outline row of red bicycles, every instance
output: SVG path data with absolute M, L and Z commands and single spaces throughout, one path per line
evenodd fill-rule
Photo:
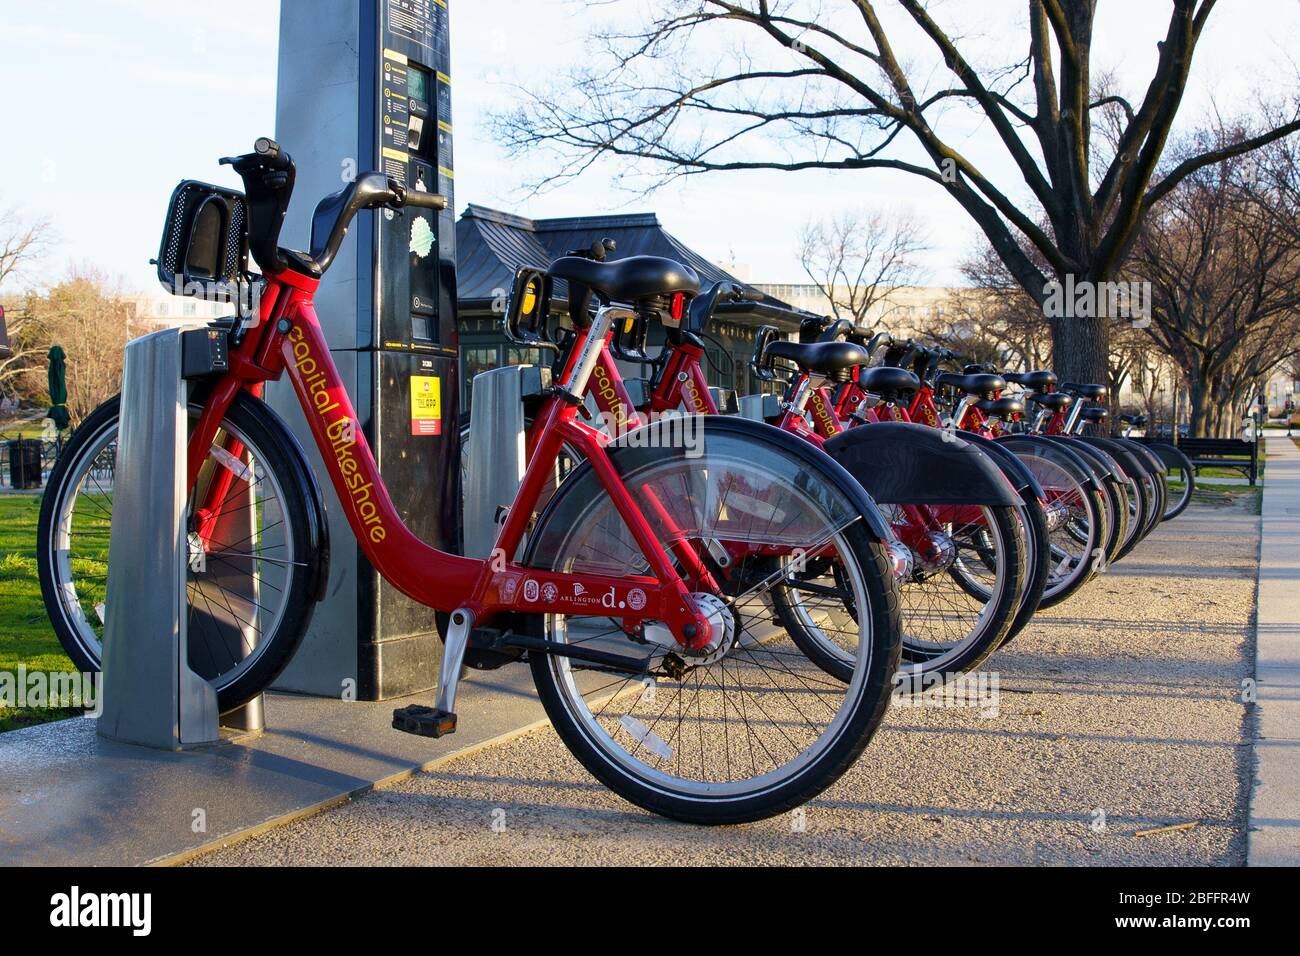
M 735 410 L 736 397 L 708 385 L 704 367 L 709 323 L 716 317 L 777 317 L 799 324 L 798 338 L 785 341 L 774 324 L 760 327 L 751 364 L 755 378 L 780 386 L 759 412 L 766 422 L 819 448 L 849 471 L 869 494 L 889 525 L 903 624 L 898 688 L 919 693 L 981 666 L 991 653 L 1021 632 L 1038 609 L 1063 602 L 1129 552 L 1160 523 L 1183 512 L 1194 490 L 1194 467 L 1175 446 L 1109 435 L 1105 385 L 1060 382 L 1052 371 L 1004 372 L 971 363 L 945 372 L 962 359 L 950 350 L 861 330 L 852 324 L 772 306 L 756 291 L 723 281 L 688 301 L 667 301 L 610 333 L 586 400 L 607 431 L 623 432 L 680 412 L 709 415 Z M 568 328 L 552 331 L 545 311 L 552 283 L 542 270 L 522 270 L 512 301 L 536 304 L 527 316 L 513 308 L 504 325 L 508 336 L 521 346 L 551 350 L 559 376 L 575 361 L 573 343 L 591 305 L 578 296 L 570 299 Z M 833 588 L 824 566 L 814 561 L 790 573 L 788 586 L 773 603 L 774 616 L 808 657 L 832 675 L 845 676 L 851 659 L 835 633 L 821 630 L 801 605 L 805 595 Z M 663 324 L 665 346 L 653 357 L 645 348 L 651 322 Z M 611 245 L 602 241 L 577 253 L 601 262 Z M 625 380 L 622 368 L 644 366 L 649 375 Z M 1125 432 L 1141 423 L 1125 416 Z
M 237 708 L 270 686 L 297 650 L 330 579 L 327 509 L 341 508 L 364 556 L 387 582 L 426 606 L 444 641 L 435 701 L 395 709 L 395 730 L 437 737 L 457 729 L 456 696 L 464 669 L 526 664 L 556 733 L 596 779 L 645 809 L 695 823 L 733 823 L 770 816 L 802 804 L 843 775 L 869 743 L 895 694 L 913 694 L 972 671 L 1028 624 L 1037 608 L 1064 600 L 1187 504 L 1192 469 L 1175 485 L 1165 450 L 1083 432 L 1104 426 L 1104 389 L 1056 382 L 1049 372 L 940 371 L 953 355 L 804 315 L 797 342 L 760 333 L 753 370 L 784 389 L 766 422 L 742 416 L 707 383 L 702 365 L 710 321 L 728 313 L 783 315 L 749 291 L 724 282 L 704 291 L 690 267 L 644 255 L 608 261 L 605 241 L 518 275 L 504 326 L 513 341 L 547 353 L 545 386 L 525 400 L 527 467 L 514 501 L 502 503 L 493 555 L 481 560 L 434 549 L 408 530 L 390 498 L 322 331 L 313 298 L 355 216 L 368 209 L 415 218 L 444 208 L 445 197 L 411 191 L 381 172 L 365 173 L 317 206 L 306 250 L 279 243 L 295 179 L 293 160 L 275 142 L 260 139 L 251 153 L 225 159 L 245 181 L 243 194 L 187 181 L 174 195 L 161 257 L 180 273 L 195 249 L 226 248 L 228 218 L 193 211 L 239 208 L 250 241 L 236 282 L 258 285 L 259 314 L 214 325 L 228 340 L 229 367 L 191 383 L 185 564 L 190 667 L 214 684 L 222 711 Z M 45 608 L 66 651 L 81 670 L 100 668 L 120 402 L 111 400 L 82 422 L 53 471 L 42 504 L 37 551 Z M 317 466 L 262 397 L 265 384 L 283 379 L 294 389 L 319 452 Z M 652 357 L 645 346 L 650 325 L 663 325 L 667 344 Z M 323 495 L 318 469 L 335 493 Z

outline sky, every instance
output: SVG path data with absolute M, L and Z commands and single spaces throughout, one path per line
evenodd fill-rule
M 249 149 L 255 137 L 274 133 L 278 0 L 61 0 L 53 3 L 0 0 L 0 209 L 48 219 L 56 237 L 32 278 L 50 282 L 74 266 L 93 266 L 137 289 L 149 289 L 168 196 L 178 180 L 189 178 L 239 185 L 216 158 Z M 509 158 L 493 140 L 485 117 L 512 102 L 514 84 L 544 83 L 585 53 L 583 6 L 573 0 L 450 0 L 457 213 L 469 202 L 535 217 L 654 211 L 668 230 L 714 262 L 748 265 L 753 282 L 805 282 L 795 253 L 803 224 L 853 206 L 898 206 L 910 209 L 924 221 L 931 244 L 922 261 L 933 284 L 959 284 L 958 265 L 979 238 L 973 225 L 941 189 L 915 177 L 888 171 L 714 174 L 644 195 L 615 185 L 608 166 L 536 196 L 523 185 L 546 171 L 533 156 Z M 1183 125 L 1256 89 L 1293 95 L 1297 72 L 1288 50 L 1300 52 L 1300 0 L 1221 0 L 1194 58 L 1191 84 L 1179 117 Z M 1113 71 L 1122 89 L 1137 98 L 1145 88 L 1168 15 L 1168 0 L 1101 0 L 1094 67 Z M 980 19 L 978 42 L 1022 46 L 1023 0 L 933 0 L 937 18 Z M 1019 195 L 990 130 L 972 124 L 953 141 Z M 287 244 L 305 244 L 305 237 L 285 236 Z M 295 201 L 314 204 L 319 197 L 298 195 Z M 635 11 L 642 0 L 623 0 Z

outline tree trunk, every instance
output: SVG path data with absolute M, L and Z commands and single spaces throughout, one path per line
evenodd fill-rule
M 1087 383 L 1107 383 L 1109 378 L 1109 331 L 1106 321 L 1095 318 L 1071 317 L 1066 316 L 1052 319 L 1053 361 L 1054 368 L 1062 382 Z
M 1198 376 L 1189 376 L 1188 388 L 1189 396 L 1189 434 L 1194 437 L 1208 437 L 1213 433 L 1210 431 L 1213 408 L 1213 397 L 1208 383 Z

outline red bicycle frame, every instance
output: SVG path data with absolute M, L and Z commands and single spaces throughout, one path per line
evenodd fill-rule
M 407 529 L 391 500 L 322 333 L 312 298 L 320 281 L 291 271 L 268 276 L 257 322 L 230 356 L 230 370 L 217 380 L 188 443 L 188 491 L 192 494 L 230 405 L 241 389 L 257 394 L 265 383 L 288 373 L 349 524 L 368 560 L 383 577 L 407 596 L 439 611 L 467 610 L 480 623 L 503 611 L 607 616 L 614 606 L 629 630 L 648 618 L 665 623 L 683 645 L 694 650 L 708 645 L 711 627 L 689 597 L 690 591 L 652 531 L 651 526 L 604 451 L 605 437 L 577 420 L 577 408 L 557 395 L 547 399 L 538 413 L 532 451 L 519 493 L 498 535 L 494 560 L 471 559 L 436 550 Z M 515 555 L 558 456 L 566 444 L 584 454 L 649 564 L 654 577 L 552 572 L 520 565 L 506 558 Z M 229 472 L 209 484 L 202 502 L 195 502 L 196 531 L 209 532 L 233 482 L 249 479 Z M 602 334 L 599 319 L 574 351 L 575 385 L 583 384 L 593 348 L 606 355 L 607 319 Z M 242 454 L 242 447 L 225 445 L 225 451 Z

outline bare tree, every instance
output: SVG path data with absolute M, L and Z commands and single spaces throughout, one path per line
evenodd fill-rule
M 726 170 L 887 169 L 922 177 L 944 189 L 977 224 L 1019 285 L 1040 305 L 1048 300 L 1048 280 L 1096 283 L 1113 280 L 1127 255 L 1143 217 L 1157 201 L 1198 170 L 1300 130 L 1300 116 L 1185 159 L 1156 178 L 1158 165 L 1188 81 L 1194 53 L 1217 0 L 1168 0 L 1169 18 L 1153 74 L 1141 98 L 1133 102 L 1117 93 L 1093 98 L 1093 33 L 1098 0 L 1027 0 L 1027 16 L 1019 42 L 1002 37 L 979 63 L 968 42 L 978 25 L 958 22 L 950 4 L 943 25 L 924 0 L 663 0 L 640 28 L 600 33 L 583 50 L 589 59 L 549 90 L 521 90 L 522 106 L 498 118 L 499 136 L 517 155 L 547 145 L 561 154 L 560 177 L 576 175 L 603 157 L 650 161 L 666 178 Z M 1097 380 L 1107 372 L 1110 328 L 1105 314 L 1054 317 L 1051 326 L 1056 366 L 1068 379 Z M 1002 183 L 958 147 L 973 119 L 988 124 L 1003 151 L 1012 177 Z M 1093 112 L 1117 109 L 1121 127 L 1099 164 L 1092 137 Z M 987 17 L 985 4 L 962 5 L 974 17 Z M 1034 217 L 1041 208 L 1047 228 Z
M 42 354 L 55 343 L 65 349 L 68 396 L 67 407 L 74 423 L 78 422 L 120 389 L 125 346 L 132 333 L 134 304 L 101 273 L 87 266 L 70 271 L 67 278 L 44 293 L 30 292 L 24 307 L 40 331 L 38 348 Z M 45 393 L 44 362 L 29 370 L 25 386 L 36 396 Z
M 50 240 L 50 229 L 47 221 L 25 219 L 14 210 L 0 210 L 0 303 L 6 306 L 6 326 L 12 354 L 0 360 L 0 394 L 12 394 L 15 383 L 39 361 L 42 352 L 37 324 L 27 310 L 6 299 L 19 294 L 14 286 L 27 277 L 46 249 Z
M 848 319 L 860 327 L 874 329 L 873 310 L 885 307 L 897 287 L 920 284 L 925 274 L 916 257 L 927 248 L 923 228 L 918 218 L 911 212 L 864 208 L 844 211 L 827 219 L 807 222 L 799 237 L 799 257 L 802 268 L 826 298 L 836 319 Z
M 985 242 L 961 263 L 961 271 L 972 291 L 951 295 L 948 311 L 955 317 L 954 332 L 958 338 L 986 340 L 1002 353 L 1002 365 L 1024 369 L 1051 368 L 1051 340 L 1048 322 L 1037 302 L 1018 284 L 994 249 Z
M 1271 371 L 1300 352 L 1300 229 L 1295 228 L 1300 206 L 1274 191 L 1260 192 L 1254 159 L 1231 157 L 1197 171 L 1164 197 L 1143 226 L 1129 267 L 1133 275 L 1152 284 L 1151 340 L 1182 368 L 1190 395 L 1191 426 L 1193 435 L 1220 435 L 1234 432 L 1248 398 Z M 1233 137 L 1233 131 L 1208 130 L 1191 149 L 1200 150 L 1209 141 Z M 1278 162 L 1277 155 L 1263 154 L 1263 162 Z

